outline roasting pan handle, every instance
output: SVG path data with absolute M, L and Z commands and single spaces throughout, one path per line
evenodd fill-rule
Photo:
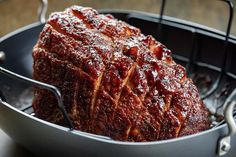
M 6 56 L 4 52 L 2 51 L 0 51 L 0 64 L 4 62 L 6 58 Z M 5 101 L 6 103 L 6 99 L 2 91 L 0 89 L 0 100 Z
M 66 123 L 70 129 L 71 130 L 73 130 L 73 126 L 71 121 L 66 110 L 65 111 L 65 106 L 63 104 L 63 100 L 60 91 L 54 86 L 38 81 L 22 76 L 8 70 L 0 66 L 0 73 L 1 73 L 8 76 L 19 80 L 31 85 L 36 86 L 40 88 L 46 89 L 50 91 L 55 95 L 58 102 L 58 106 L 60 110 L 61 111 L 63 116 Z M 4 101 L 4 97 L 2 97 L 3 102 Z
M 48 6 L 48 0 L 40 0 L 41 2 L 41 4 L 38 10 L 38 19 L 40 22 L 41 23 L 45 23 L 46 21 L 46 17 L 45 19 L 46 15 L 46 14 Z
M 223 137 L 219 139 L 219 141 L 217 151 L 219 156 L 226 155 L 224 154 L 228 153 L 231 147 L 231 136 L 233 136 L 236 132 L 236 126 L 233 115 L 234 106 L 236 106 L 236 89 L 234 89 L 232 93 L 230 95 L 226 100 L 224 104 L 224 114 L 225 120 L 227 124 L 228 128 L 228 134 Z

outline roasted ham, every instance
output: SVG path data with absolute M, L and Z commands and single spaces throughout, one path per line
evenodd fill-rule
M 59 88 L 62 94 L 65 106 L 70 118 L 73 122 L 74 127 L 79 130 L 92 133 L 111 137 L 116 140 L 133 141 L 151 141 L 168 139 L 195 133 L 205 130 L 209 128 L 208 111 L 204 106 L 197 89 L 190 78 L 187 78 L 185 68 L 180 65 L 175 63 L 168 48 L 149 35 L 147 36 L 143 35 L 139 29 L 124 22 L 116 19 L 111 15 L 98 14 L 96 10 L 87 7 L 73 6 L 62 12 L 58 12 L 52 13 L 40 35 L 39 39 L 33 50 L 34 70 L 33 75 L 33 79 L 53 85 Z M 66 125 L 62 115 L 58 108 L 56 98 L 48 91 L 36 87 L 33 105 L 36 116 L 47 121 L 62 125 Z

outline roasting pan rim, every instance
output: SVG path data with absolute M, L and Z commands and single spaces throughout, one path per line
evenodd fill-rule
M 117 141 L 102 139 L 90 136 L 82 135 L 81 135 L 80 131 L 75 130 L 71 132 L 67 130 L 69 129 L 68 128 L 57 125 L 40 119 L 29 115 L 28 114 L 21 111 L 7 103 L 3 102 L 2 104 L 3 104 L 8 108 L 22 115 L 32 119 L 45 125 L 48 125 L 57 129 L 71 133 L 81 136 L 83 136 L 91 139 L 98 140 L 102 142 L 113 143 L 111 144 L 128 145 L 145 145 L 162 144 L 171 143 L 180 141 L 191 138 L 200 136 L 215 131 L 224 127 L 226 127 L 226 123 L 216 128 L 210 129 L 191 135 L 189 135 L 172 139 L 160 141 L 146 142 L 129 142 Z M 182 23 L 182 25 L 186 25 L 186 24 L 190 26 L 195 27 L 202 29 L 206 30 L 205 31 L 210 33 L 213 32 L 212 34 L 216 34 L 220 36 L 224 36 L 223 32 L 206 26 L 202 27 L 200 27 L 204 25 L 200 25 L 196 23 L 183 20 L 166 16 L 164 16 L 163 21 L 170 21 L 179 20 L 180 24 Z M 18 34 L 28 30 L 46 24 L 44 23 L 37 22 L 33 23 L 15 30 L 15 31 L 11 32 L 0 38 L 0 44 L 6 40 Z M 103 9 L 104 10 L 99 10 L 101 14 L 102 13 L 122 13 L 127 14 L 136 13 L 145 15 L 149 16 L 149 14 L 156 17 L 152 17 L 156 19 L 159 15 L 145 12 L 137 11 L 123 10 L 119 9 L 115 10 Z M 232 35 L 231 34 L 229 42 L 236 42 L 236 37 Z M 1 102 L 0 100 L 0 104 L 1 106 Z
M 152 145 L 159 145 L 164 144 L 177 142 L 181 142 L 181 141 L 197 137 L 208 134 L 212 132 L 216 131 L 222 128 L 226 127 L 226 124 L 221 125 L 215 128 L 213 128 L 197 133 L 191 135 L 187 135 L 182 137 L 178 137 L 176 138 L 158 141 L 142 142 L 137 142 L 119 141 L 113 140 L 100 138 L 89 135 L 90 133 L 85 132 L 77 130 L 74 130 L 70 131 L 70 129 L 66 127 L 61 126 L 56 124 L 51 123 L 36 117 L 34 117 L 14 107 L 7 103 L 0 100 L 0 108 L 3 107 L 7 108 L 7 109 L 12 111 L 22 116 L 24 116 L 32 120 L 36 123 L 41 123 L 41 125 L 46 125 L 55 129 L 58 129 L 65 132 L 76 135 L 91 139 L 91 140 L 95 140 L 100 142 L 104 142 L 112 144 L 123 145 L 133 146 Z

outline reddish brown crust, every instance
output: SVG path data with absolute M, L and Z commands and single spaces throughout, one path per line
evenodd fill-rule
M 92 122 L 93 128 L 92 132 L 107 136 L 111 135 L 110 134 L 110 129 L 112 125 L 113 115 L 115 112 L 116 107 L 116 103 L 114 99 L 103 89 L 102 88 L 98 91 L 96 103 L 93 114 L 93 120 Z
M 91 8 L 73 6 L 65 11 L 53 13 L 45 26 L 33 51 L 34 65 L 34 79 L 54 85 L 60 89 L 64 99 L 64 103 L 76 129 L 102 135 L 109 136 L 117 140 L 140 141 L 150 141 L 167 139 L 195 133 L 209 128 L 208 113 L 201 100 L 197 89 L 190 79 L 186 77 L 185 68 L 177 64 L 172 60 L 171 53 L 164 45 L 158 42 L 151 36 L 145 36 L 136 28 L 116 19 L 110 15 L 101 15 Z M 41 118 L 58 124 L 65 125 L 63 118 L 57 106 L 56 100 L 50 92 L 36 88 L 33 104 L 36 115 Z

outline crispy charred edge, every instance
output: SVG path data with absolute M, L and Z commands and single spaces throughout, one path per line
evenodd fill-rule
M 209 129 L 211 124 L 209 120 L 210 113 L 209 111 L 204 104 L 200 97 L 198 90 L 194 84 L 193 83 L 192 79 L 186 79 L 184 83 L 184 85 L 187 85 L 189 90 L 187 90 L 191 93 L 190 96 L 192 99 L 194 103 L 186 117 L 182 126 L 179 132 L 179 136 L 183 136 L 188 135 Z
M 114 117 L 118 107 L 120 105 L 119 103 L 121 96 L 121 92 L 122 94 L 123 89 L 127 83 L 133 70 L 136 66 L 136 63 L 134 63 L 128 72 L 127 76 L 123 81 L 121 87 L 122 85 L 122 88 L 120 92 L 118 94 L 115 100 L 115 105 L 116 103 L 115 108 L 115 110 L 112 117 L 112 122 L 113 122 L 115 117 Z M 125 140 L 129 139 L 128 138 L 128 136 L 132 126 L 129 126 L 126 132 L 127 137 L 126 135 L 124 139 Z
M 108 68 L 105 68 L 105 69 L 101 75 L 99 76 L 98 81 L 98 82 L 95 87 L 95 91 L 93 96 L 92 103 L 90 110 L 90 114 L 92 117 L 94 110 L 93 112 L 95 104 L 97 97 L 97 93 L 101 84 L 104 73 L 106 73 L 106 69 Z M 95 30 L 94 29 L 92 26 L 88 24 L 88 20 L 81 15 L 82 16 L 78 16 L 78 13 L 77 15 L 76 13 L 77 16 L 74 16 L 81 20 L 83 21 L 83 22 L 87 27 L 88 28 L 93 29 L 94 32 L 97 33 L 102 34 L 100 35 L 106 38 L 104 39 L 109 39 L 109 41 L 113 41 L 110 38 L 110 37 L 103 33 L 101 33 Z M 110 61 L 108 62 L 106 67 L 109 66 L 110 62 L 114 59 L 114 56 L 112 56 Z M 66 12 L 69 14 L 76 15 L 72 13 L 70 9 L 69 8 Z M 88 9 L 89 13 L 93 13 L 97 14 L 94 12 L 93 11 L 95 10 L 90 10 L 90 8 L 88 8 Z M 90 19 L 92 19 L 92 18 L 94 14 L 89 14 Z M 86 10 L 87 8 L 82 8 Z
M 183 67 L 175 63 L 170 57 L 167 57 L 165 56 L 171 53 L 164 47 L 160 47 L 163 49 L 163 48 L 165 49 L 165 53 L 164 55 L 165 57 L 161 60 L 164 60 L 168 65 L 172 66 L 176 66 L 181 70 L 184 71 L 183 75 L 180 74 L 176 74 L 176 78 L 178 79 L 181 85 L 182 86 L 184 86 L 183 85 L 187 79 L 186 77 L 186 73 Z M 189 106 L 188 107 L 187 116 L 178 118 L 179 119 L 181 123 L 177 129 L 176 132 L 176 137 L 179 136 L 181 130 L 185 122 L 187 121 L 188 117 L 191 113 L 192 104 Z M 177 113 L 181 112 L 181 110 L 173 104 L 173 98 L 179 95 L 177 94 L 173 94 L 173 93 L 169 95 L 172 97 L 171 103 L 167 106 L 169 106 L 165 113 L 168 113 L 171 108 L 175 110 L 176 110 Z M 155 43 L 157 41 L 152 40 L 149 36 L 149 40 L 145 41 L 147 42 L 147 41 L 151 44 Z M 155 50 L 153 46 L 149 46 L 150 48 L 154 53 L 155 55 Z M 161 56 L 162 55 L 157 55 L 160 60 Z M 176 73 L 180 72 L 179 71 L 179 70 L 175 70 Z M 167 136 L 167 138 L 174 138 L 169 136 L 170 137 Z M 195 94 L 199 92 L 197 91 L 195 91 Z M 198 104 L 199 106 L 199 102 L 195 102 Z M 171 116 L 175 116 L 177 117 L 179 116 L 173 115 Z M 188 89 L 186 89 L 187 91 L 188 93 Z M 182 99 L 186 99 L 188 98 L 184 98 Z M 179 90 L 181 90 L 182 87 Z M 202 105 L 201 102 L 200 105 Z M 195 99 L 194 97 L 193 99 Z
M 75 66 L 80 68 L 84 70 L 87 74 L 96 79 L 100 76 L 104 68 L 104 64 L 101 58 L 102 58 L 100 54 L 99 55 L 95 49 L 88 46 L 89 45 L 83 45 L 82 43 L 78 43 L 81 41 L 76 41 L 75 39 L 71 38 L 66 34 L 62 34 L 58 32 L 58 28 L 57 30 L 53 27 L 50 25 L 46 25 L 45 28 L 47 28 L 48 26 L 50 32 L 45 31 L 46 35 L 48 33 L 54 38 L 59 39 L 60 37 L 63 38 L 57 46 L 59 46 L 56 48 L 54 46 L 54 49 L 58 49 L 59 50 L 54 50 L 53 52 L 49 52 L 54 54 L 57 56 L 59 56 L 64 60 L 69 62 Z M 88 60 L 92 58 L 95 58 L 94 63 L 98 64 L 97 69 L 97 71 L 91 70 L 89 68 L 86 62 L 82 63 L 81 58 L 87 59 Z M 64 49 L 65 50 L 60 50 L 58 47 L 63 47 Z M 76 46 L 77 49 L 76 49 L 71 45 Z M 39 43 L 37 44 L 41 45 L 43 44 Z M 70 55 L 72 56 L 69 57 L 68 58 L 70 52 Z M 65 39 L 65 38 L 69 38 L 70 39 Z M 44 40 L 48 40 L 46 39 L 41 39 Z M 69 52 L 66 52 L 66 50 L 69 51 Z M 49 41 L 49 43 L 51 42 L 53 41 Z M 58 43 L 54 43 L 55 45 Z M 81 56 L 78 55 L 80 54 Z
M 75 93 L 73 96 L 75 101 L 72 102 L 72 105 L 71 103 L 67 104 L 66 105 L 66 109 L 70 112 L 68 112 L 70 117 L 73 121 L 75 128 L 78 129 L 86 131 L 88 131 L 90 130 L 86 128 L 89 124 L 90 123 L 86 121 L 86 124 L 84 121 L 89 118 L 83 117 L 79 117 L 78 114 L 82 115 L 83 113 L 83 116 L 86 111 L 86 109 L 82 108 L 78 102 L 77 103 L 78 99 L 79 92 L 78 94 L 79 88 L 81 88 L 83 87 L 78 85 L 81 84 L 77 81 L 75 85 L 76 86 L 74 91 Z M 77 80 L 78 78 L 81 82 L 82 79 L 86 79 L 83 81 L 87 81 L 85 80 L 87 79 L 82 77 L 86 75 L 89 76 L 83 70 L 78 67 L 76 67 L 69 62 L 67 61 L 62 61 L 61 58 L 57 58 L 57 56 L 52 53 L 48 53 L 50 52 L 48 50 L 46 55 L 51 59 L 57 60 L 58 62 L 65 63 L 65 65 L 73 68 L 80 72 L 79 73 L 79 76 L 77 76 Z M 50 114 L 52 115 L 56 115 L 55 117 L 55 119 L 57 120 L 53 120 L 49 119 L 49 121 L 54 122 L 61 125 L 64 125 L 64 121 L 62 115 L 61 115 L 59 110 L 56 109 L 58 109 L 57 106 L 54 105 L 56 110 L 55 109 L 56 114 Z M 45 51 L 47 49 L 43 48 L 37 47 L 36 48 L 35 52 Z M 58 89 L 61 89 L 62 85 L 57 85 L 59 84 L 55 85 L 60 88 Z M 57 117 L 58 117 L 57 115 L 60 115 L 60 118 L 56 118 Z M 68 80 L 64 79 L 64 80 L 68 83 Z M 73 106 L 69 107 L 67 105 L 71 105 Z M 46 94 L 49 95 L 51 95 L 51 93 Z M 56 101 L 54 101 L 54 104 L 56 104 Z M 45 80 L 41 80 L 44 82 L 45 82 Z M 80 119 L 83 119 L 81 122 Z M 62 93 L 63 95 L 63 91 L 64 91 L 63 89 Z M 49 118 L 52 116 L 48 116 Z M 53 72 L 57 73 L 56 71 Z M 37 62 L 37 60 L 34 61 Z M 50 79 L 51 78 L 47 79 L 50 80 Z M 45 89 L 44 92 L 45 94 Z M 57 111 L 59 112 L 56 112 Z
M 102 76 L 103 72 L 100 72 L 102 73 L 98 76 L 97 81 L 98 83 L 95 84 L 95 89 L 93 95 L 92 103 L 94 103 L 94 99 L 93 101 L 94 97 L 96 97 L 97 86 L 99 86 Z M 74 62 L 73 64 L 70 60 L 69 62 L 68 59 L 66 58 L 62 58 L 60 59 L 65 60 L 77 67 L 80 68 L 81 72 L 82 70 L 80 65 L 75 65 L 74 64 Z M 51 52 L 49 53 L 56 54 L 57 54 L 57 52 Z M 51 29 L 54 29 L 50 26 L 47 26 Z M 54 31 L 56 30 L 52 30 L 50 31 Z M 66 44 L 65 42 L 64 44 Z
M 183 86 L 187 85 L 186 86 L 189 96 L 193 102 L 191 107 L 189 111 L 184 120 L 183 124 L 180 129 L 179 134 L 178 136 L 182 136 L 191 134 L 206 130 L 210 128 L 210 123 L 209 118 L 208 120 L 210 114 L 208 110 L 204 105 L 203 101 L 202 101 L 197 88 L 193 83 L 192 79 L 187 79 L 183 82 Z M 192 131 L 189 131 L 190 130 Z
M 115 41 L 118 37 L 119 39 L 123 38 L 127 38 L 127 36 L 136 35 L 140 35 L 141 33 L 141 31 L 137 28 L 130 25 L 122 21 L 119 21 L 109 14 L 105 15 L 101 14 L 98 14 L 97 11 L 91 8 L 76 6 L 72 6 L 72 7 L 67 9 L 66 11 L 69 12 L 73 13 L 72 14 L 80 19 L 82 19 L 87 26 L 91 28 L 96 28 L 98 31 L 106 36 L 108 36 Z M 113 31 L 110 31 L 106 29 L 107 27 L 110 28 L 114 27 L 114 26 L 116 27 L 111 30 Z
M 187 135 L 189 135 L 202 131 L 206 130 L 210 128 L 210 122 L 208 118 L 209 117 L 209 113 L 208 111 L 201 102 L 199 103 L 198 103 L 196 107 L 192 107 L 183 124 L 179 132 L 179 137 Z
M 145 43 L 147 43 L 147 44 L 149 48 L 153 53 L 153 54 L 157 56 L 157 58 L 163 60 L 168 65 L 171 67 L 173 67 L 177 66 L 178 69 L 176 70 L 175 68 L 175 76 L 182 87 L 183 85 L 186 80 L 186 73 L 185 69 L 181 66 L 177 64 L 172 60 L 171 56 L 169 56 L 171 52 L 164 46 L 159 47 L 157 46 L 155 48 L 155 45 L 158 45 L 161 44 L 152 39 L 152 37 L 147 37 Z M 187 118 L 187 116 L 183 117 L 180 113 L 181 113 L 183 108 L 173 105 L 173 100 L 178 94 L 177 95 L 173 93 L 170 93 L 166 95 L 169 95 L 170 97 L 169 104 L 167 104 L 167 108 L 165 109 L 164 114 L 166 115 L 170 114 L 170 116 L 178 118 L 180 124 L 176 124 L 180 126 L 178 127 L 177 127 L 175 131 L 176 131 L 175 137 L 179 136 L 179 133 L 181 129 Z M 163 54 L 161 56 L 158 52 L 159 49 L 163 50 Z M 190 110 L 192 105 L 191 105 L 187 107 L 188 109 L 187 113 L 190 114 Z M 168 138 L 172 138 L 174 136 L 170 136 L 166 134 L 165 136 Z M 165 132 L 167 131 L 163 130 L 163 122 L 162 125 L 162 131 L 160 132 Z M 181 87 L 176 90 L 181 90 L 183 88 Z M 185 98 L 183 98 L 183 101 L 185 101 Z M 177 91 L 175 92 L 179 93 Z M 185 107 L 187 106 L 182 106 Z M 164 137 L 159 137 L 162 138 Z M 198 93 L 197 91 L 196 93 Z M 175 125 L 174 123 L 173 125 Z M 181 73 L 182 72 L 184 73 Z
M 50 92 L 44 89 L 36 88 L 35 89 L 35 94 L 38 94 L 37 95 L 33 100 L 33 106 L 35 110 L 36 116 L 38 116 L 51 122 L 65 126 L 67 125 L 63 116 L 61 112 L 56 104 L 57 102 L 55 96 Z M 63 66 L 66 66 L 65 74 L 65 78 L 73 71 L 78 68 L 70 64 L 69 64 L 65 61 L 63 61 L 59 60 L 52 55 L 46 48 L 39 47 L 39 45 L 36 45 L 33 49 L 33 57 L 35 58 L 34 63 L 35 70 L 38 65 L 35 64 L 42 64 L 40 63 L 39 63 L 42 56 L 43 56 L 43 58 L 47 60 L 47 63 L 43 63 L 49 66 L 50 68 L 49 73 L 46 72 L 38 74 L 34 71 L 33 76 L 34 79 L 42 81 L 51 84 L 50 79 L 56 76 L 52 76 L 52 72 L 55 67 L 53 68 L 51 63 L 54 62 L 58 62 L 62 63 Z M 65 107 L 68 113 L 69 117 L 73 120 L 74 125 L 78 130 L 80 125 L 80 120 L 78 116 L 78 110 L 76 110 L 77 99 L 76 98 L 77 94 L 75 93 L 73 96 L 72 102 L 68 107 L 68 103 Z M 40 106 L 41 110 L 43 104 L 47 109 L 42 111 L 44 112 L 44 113 L 37 113 L 37 105 L 42 105 Z M 49 116 L 44 117 L 45 113 L 48 109 L 52 109 L 54 110 L 50 111 Z M 78 82 L 72 82 L 73 84 L 75 83 L 75 92 L 77 91 L 78 87 Z M 39 77 L 44 74 L 47 78 L 43 78 Z M 47 96 L 48 100 L 41 97 L 44 96 L 42 95 Z M 67 71 L 68 69 L 73 70 L 71 71 Z M 52 84 L 58 86 L 58 82 L 57 84 Z M 46 100 L 43 103 L 42 100 Z M 65 83 L 61 82 L 59 82 L 63 84 Z M 72 77 L 76 77 L 74 76 L 69 76 Z M 65 85 L 60 85 L 63 86 Z
M 146 123 L 146 119 L 142 119 L 143 118 L 137 116 L 136 123 L 134 123 L 128 128 L 127 132 L 128 136 L 128 140 L 131 141 L 148 141 L 155 140 L 158 138 L 160 129 L 160 125 L 159 122 L 155 121 L 158 123 L 158 127 L 157 125 L 155 125 L 157 128 L 152 129 L 158 131 L 155 133 L 153 132 L 148 134 L 157 135 L 154 139 L 147 136 L 147 132 L 150 130 L 145 130 L 144 132 L 139 129 L 141 129 L 137 121 L 140 121 L 140 118 L 143 120 L 142 121 L 142 123 Z M 139 104 L 140 104 L 144 111 L 139 114 L 147 114 L 146 116 L 152 119 L 155 119 L 154 115 L 150 114 L 150 113 L 146 108 L 144 105 L 144 99 L 142 95 L 137 95 L 136 91 L 135 93 L 134 91 L 131 82 L 130 82 L 133 76 L 136 69 L 134 68 L 138 68 L 140 66 L 138 62 L 139 62 L 138 59 L 137 59 L 136 62 L 136 66 L 133 68 L 132 73 L 129 77 L 128 81 L 126 83 L 125 87 L 133 93 L 134 100 L 135 99 L 137 99 Z M 145 96 L 149 90 L 149 88 L 147 88 L 146 91 Z M 147 124 L 147 126 L 151 127 L 150 124 Z M 139 55 L 138 53 L 137 57 L 138 58 Z M 155 122 L 153 123 L 157 124 Z M 137 77 L 136 75 L 135 77 Z M 144 125 L 143 127 L 145 127 Z M 145 78 L 146 80 L 146 77 Z M 149 117 L 150 116 L 152 117 Z
M 164 111 L 163 114 L 166 115 L 167 113 L 172 115 L 173 118 L 177 118 L 178 120 L 175 122 L 180 122 L 180 124 L 177 124 L 178 126 L 176 130 L 175 129 L 176 133 L 175 136 L 179 136 L 178 135 L 181 127 L 184 122 L 184 120 L 186 117 L 183 118 L 181 114 L 180 114 L 182 110 L 181 109 L 177 107 L 172 105 L 172 100 L 175 95 L 170 93 L 165 96 L 167 96 L 169 100 L 166 102 L 166 106 Z M 170 57 L 166 56 L 164 58 L 160 57 L 160 52 L 162 53 L 166 53 L 161 50 L 160 49 L 158 53 L 158 51 L 154 49 L 155 47 L 151 46 L 148 43 L 148 47 L 152 54 L 156 56 L 157 59 L 161 59 L 162 60 L 169 66 L 176 66 L 174 65 L 180 66 L 174 63 L 176 62 L 172 61 L 171 55 Z M 185 81 L 186 77 L 186 73 L 184 69 L 183 71 L 183 76 L 178 76 L 179 81 L 181 84 Z M 156 44 L 155 42 L 154 45 L 154 46 L 158 46 L 156 48 L 159 48 L 160 43 Z M 150 86 L 149 89 L 149 90 L 152 89 L 154 87 Z M 148 94 L 149 91 L 148 91 L 144 97 Z M 165 46 L 160 47 L 163 49 L 164 47 Z M 175 113 L 174 114 L 172 113 L 171 112 L 171 111 Z M 162 124 L 164 123 L 161 123 L 159 120 L 160 124 Z M 142 100 L 142 97 L 139 99 Z M 161 93 L 160 91 L 157 92 Z M 176 69 L 175 72 L 177 72 Z M 190 108 L 190 106 L 187 107 Z M 151 37 L 146 37 L 149 38 Z M 164 127 L 163 125 L 162 128 Z M 151 56 L 153 57 L 155 56 Z M 179 67 L 181 68 L 181 66 Z M 164 131 L 163 129 L 162 131 Z M 182 68 L 183 69 L 185 68 Z M 177 75 L 176 76 L 177 78 Z M 142 102 L 143 104 L 143 101 Z M 173 125 L 174 127 L 174 124 Z
M 50 111 L 46 110 L 44 111 L 46 112 L 42 112 L 42 108 L 41 106 L 39 107 L 37 106 L 41 105 L 40 101 L 44 99 L 42 99 L 42 94 L 45 93 L 51 94 L 50 93 L 49 91 L 43 90 L 39 88 L 35 88 L 34 94 L 35 96 L 33 100 L 32 106 L 34 107 L 36 116 L 37 116 L 40 118 L 45 119 L 48 121 L 52 122 L 57 123 L 58 119 L 61 119 L 62 117 L 61 113 L 60 115 L 58 108 L 57 110 L 53 110 L 55 115 L 57 115 L 53 117 L 49 116 L 48 117 Z M 38 60 L 34 60 L 33 67 L 34 65 L 33 79 L 35 79 L 41 81 L 42 81 L 42 76 L 45 77 L 46 77 L 47 81 L 51 76 L 51 62 L 47 59 L 45 63 L 45 60 L 42 66 L 41 64 L 43 63 L 38 63 Z M 43 55 L 45 55 L 41 52 L 45 50 L 39 50 L 35 47 L 34 46 L 33 53 L 33 57 L 36 58 L 36 57 L 39 58 Z M 35 72 L 42 69 L 45 65 L 49 65 L 50 68 L 46 70 L 44 68 L 45 72 L 43 74 L 37 75 L 39 74 Z M 50 99 L 49 101 L 51 102 L 52 100 Z M 54 104 L 50 104 L 51 106 Z M 51 82 L 46 82 L 49 83 Z M 43 76 L 44 75 L 46 76 Z M 41 110 L 38 110 L 39 109 Z
M 151 57 L 157 59 L 156 62 L 159 60 L 163 60 L 167 61 L 166 59 L 168 54 L 167 53 L 164 59 L 163 56 L 164 55 L 159 55 L 166 52 L 163 52 L 163 48 L 165 48 L 165 46 L 159 43 L 155 42 L 155 38 L 154 40 L 151 36 L 144 37 L 142 36 L 135 39 L 140 42 L 141 42 L 141 45 L 135 45 L 138 47 L 130 47 L 130 49 L 128 51 L 138 51 L 137 56 L 133 57 L 131 57 L 135 62 L 136 60 L 136 66 L 134 69 L 138 67 L 139 66 L 140 67 L 144 65 L 144 64 L 148 64 L 149 66 L 153 67 L 152 63 L 145 62 L 145 63 L 140 62 L 140 59 L 141 55 L 145 54 L 148 52 L 150 52 Z M 152 138 L 154 137 L 146 137 L 146 139 L 144 137 L 140 132 L 141 131 L 133 126 L 131 129 L 131 126 L 128 130 L 129 133 L 136 132 L 136 134 L 139 134 L 140 138 L 144 140 L 148 140 L 150 141 L 152 140 L 156 140 L 159 136 L 160 129 L 161 125 L 161 123 L 162 122 L 158 121 L 158 125 L 160 125 L 155 128 L 157 131 L 157 137 L 155 137 L 155 139 Z M 153 86 L 148 86 L 146 93 L 143 94 L 145 95 L 135 95 L 137 96 L 139 100 L 141 105 L 144 106 L 144 103 L 146 95 L 150 92 L 148 91 L 153 88 L 155 83 L 154 82 Z M 133 89 L 131 84 L 129 81 L 130 81 L 130 77 L 126 85 L 134 94 L 135 92 L 131 90 Z M 171 100 L 167 102 L 167 106 L 165 110 L 166 111 L 168 110 L 171 102 Z M 149 115 L 153 116 L 151 117 L 157 120 L 155 116 L 148 110 Z M 168 62 L 174 64 L 170 55 L 169 58 Z M 148 83 L 147 77 L 148 76 L 145 76 L 145 79 Z M 172 99 L 172 95 L 168 98 Z M 132 70 L 132 74 L 134 71 L 135 70 Z M 150 41 L 145 41 L 146 39 Z M 133 52 L 131 52 L 131 54 L 132 56 Z
M 105 71 L 103 71 L 98 77 L 97 82 L 95 86 L 95 87 L 91 104 L 90 109 L 90 115 L 92 115 L 95 102 L 96 102 L 97 93 L 100 86 L 103 75 Z M 72 37 L 74 40 L 78 40 L 78 38 L 75 38 L 74 35 L 71 35 L 64 30 L 61 29 L 60 26 L 57 26 L 57 23 L 53 22 L 53 20 L 49 20 L 49 22 L 48 22 L 57 32 L 62 34 L 65 35 Z M 81 38 L 81 42 L 84 42 L 83 39 L 84 38 Z M 108 60 L 106 64 L 110 65 L 109 64 L 109 62 Z M 89 44 L 85 42 L 84 44 Z M 71 19 L 67 19 L 68 21 Z M 91 30 L 87 30 L 85 31 L 89 31 Z M 112 61 L 113 56 L 111 59 Z M 108 39 L 107 37 L 106 39 Z M 110 42 L 109 40 L 108 42 Z M 111 53 L 113 53 L 112 51 Z M 106 69 L 105 67 L 104 69 Z M 68 14 L 69 16 L 69 13 Z
M 77 115 L 76 118 L 77 117 L 79 119 L 77 119 L 74 117 L 76 116 L 71 116 L 74 121 L 75 119 L 75 123 L 77 121 L 79 121 L 77 120 L 80 119 Z M 55 53 L 56 52 L 53 53 L 48 51 L 48 53 L 55 56 L 55 57 L 58 55 L 54 55 Z M 74 105 L 73 110 L 73 111 L 79 112 L 78 110 L 76 111 L 76 107 Z M 76 65 L 73 66 L 77 66 L 75 67 L 79 69 L 80 69 L 80 70 L 82 73 L 82 69 Z M 75 126 L 75 127 L 79 129 L 80 129 L 80 125 L 79 127 L 77 123 Z M 67 60 L 65 59 L 61 59 L 67 61 L 68 63 L 69 64 L 73 64 L 71 63 Z M 78 89 L 74 92 L 77 92 L 77 96 L 78 94 Z M 74 112 L 71 114 L 76 115 L 74 114 L 78 115 Z M 46 49 L 43 47 L 42 47 L 42 48 Z M 99 76 L 98 79 L 99 81 Z M 51 29 L 53 29 L 52 27 Z

